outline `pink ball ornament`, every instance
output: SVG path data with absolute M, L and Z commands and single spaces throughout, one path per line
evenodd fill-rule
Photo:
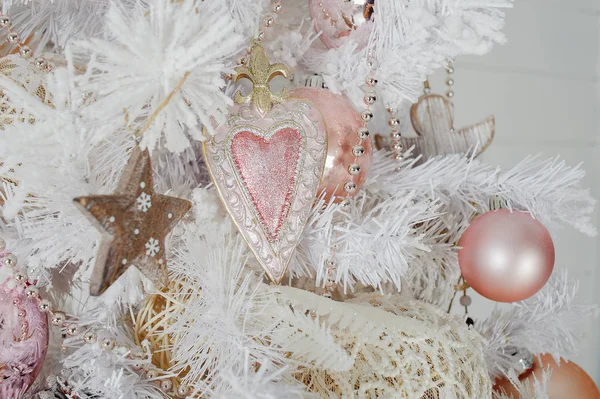
M 0 285 L 0 398 L 7 399 L 20 399 L 33 383 L 41 369 L 47 352 L 49 335 L 47 315 L 40 310 L 36 299 L 28 298 L 20 288 L 11 288 L 8 281 Z
M 373 27 L 374 0 L 309 0 L 309 10 L 316 31 L 322 33 L 319 37 L 325 46 L 331 49 L 340 47 L 349 37 L 357 43 L 360 49 L 364 48 L 367 44 Z
M 334 195 L 338 200 L 356 195 L 366 180 L 373 161 L 373 151 L 371 137 L 360 136 L 361 129 L 366 129 L 366 125 L 360 114 L 345 97 L 333 93 L 326 89 L 312 88 L 299 88 L 292 91 L 291 96 L 297 98 L 310 101 L 320 111 L 324 118 L 327 132 L 328 146 L 323 176 L 318 190 L 318 194 L 325 192 L 325 199 L 329 200 Z
M 555 251 L 553 242 L 547 229 L 527 212 L 512 211 L 505 209 L 488 212 L 476 218 L 465 231 L 459 243 L 461 247 L 458 254 L 459 265 L 466 281 L 476 292 L 489 299 L 499 302 L 514 302 L 523 300 L 532 296 L 544 286 L 552 274 L 555 260 Z

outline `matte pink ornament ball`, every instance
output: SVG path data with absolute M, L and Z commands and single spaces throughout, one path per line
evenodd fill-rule
M 547 229 L 527 212 L 512 211 L 505 209 L 488 212 L 476 218 L 465 231 L 459 243 L 461 247 L 458 254 L 459 265 L 466 282 L 479 294 L 489 299 L 499 302 L 515 302 L 529 298 L 541 289 L 552 275 L 555 259 L 555 251 L 553 242 Z
M 318 190 L 318 194 L 325 192 L 325 199 L 329 200 L 334 195 L 338 200 L 356 195 L 366 180 L 373 161 L 373 154 L 372 141 L 370 137 L 362 138 L 359 134 L 359 129 L 367 127 L 361 116 L 347 98 L 333 93 L 326 89 L 312 88 L 298 88 L 291 92 L 292 97 L 310 101 L 322 114 L 325 122 L 327 133 L 328 147 L 323 176 Z

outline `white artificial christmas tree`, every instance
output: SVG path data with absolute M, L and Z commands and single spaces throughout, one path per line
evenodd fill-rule
M 347 195 L 337 199 L 315 191 L 303 222 L 288 229 L 298 234 L 281 285 L 271 283 L 245 225 L 236 222 L 224 189 L 214 169 L 207 171 L 204 159 L 218 141 L 221 130 L 243 120 L 253 129 L 255 99 L 268 91 L 274 114 L 288 112 L 258 74 L 255 48 L 264 48 L 277 75 L 285 75 L 276 63 L 288 65 L 290 74 L 272 83 L 293 90 L 317 74 L 329 91 L 347 98 L 360 121 L 372 131 L 397 133 L 393 119 L 418 99 L 427 76 L 462 54 L 486 54 L 495 43 L 503 43 L 504 8 L 513 6 L 510 0 L 382 0 L 370 1 L 322 0 L 3 0 L 0 36 L 6 43 L 0 65 L 0 236 L 5 247 L 0 254 L 0 347 L 17 328 L 29 329 L 11 298 L 39 307 L 41 320 L 48 316 L 49 342 L 23 358 L 18 344 L 0 357 L 0 398 L 138 399 L 163 398 L 409 398 L 426 399 L 506 397 L 492 388 L 496 378 L 510 378 L 525 399 L 546 398 L 550 371 L 530 386 L 518 378 L 530 356 L 547 353 L 559 359 L 577 351 L 577 321 L 595 310 L 576 301 L 577 285 L 568 278 L 568 265 L 558 265 L 544 288 L 528 299 L 498 309 L 473 324 L 450 314 L 447 308 L 460 288 L 459 240 L 475 217 L 490 211 L 490 198 L 500 197 L 510 210 L 526 212 L 551 230 L 562 226 L 590 236 L 597 233 L 590 220 L 596 202 L 580 184 L 585 172 L 556 159 L 527 158 L 507 171 L 483 164 L 470 153 L 437 156 L 420 163 L 409 148 L 373 149 L 372 135 L 362 129 L 345 150 L 356 163 L 361 156 L 372 157 L 372 166 L 362 187 L 343 185 Z M 131 213 L 138 222 L 159 199 L 173 197 L 191 202 L 192 210 L 175 226 L 172 212 L 140 224 L 118 220 L 132 204 L 122 202 L 132 187 L 122 185 L 123 171 L 136 172 L 142 167 L 131 162 L 138 146 L 152 158 L 155 198 L 141 177 L 135 188 L 148 197 Z M 108 288 L 99 296 L 90 295 L 90 280 L 97 276 L 105 240 L 118 263 L 108 264 L 101 277 Z M 75 198 L 101 198 L 107 203 L 93 224 L 74 203 Z M 250 77 L 254 84 L 253 105 L 239 104 L 238 89 L 247 96 L 251 89 L 237 77 Z M 164 244 L 155 236 L 138 249 L 134 236 L 169 231 Z M 148 264 L 168 270 L 169 283 L 161 287 Z M 247 178 L 240 166 L 248 152 L 232 159 L 236 182 Z M 343 163 L 341 169 L 350 183 L 362 172 Z M 367 19 L 363 25 L 343 12 L 358 7 Z M 238 182 L 247 198 L 239 201 L 258 201 L 253 187 Z M 342 25 L 344 32 L 331 38 L 337 46 L 326 46 L 328 34 Z M 129 245 L 138 252 L 125 259 L 117 248 Z M 132 230 L 114 243 L 116 225 Z M 261 166 L 257 181 L 277 172 Z M 94 213 L 94 202 L 79 202 L 84 211 Z M 252 148 L 267 148 L 275 133 Z M 246 222 L 267 230 L 257 216 Z M 306 136 L 299 139 L 299 152 L 307 146 Z M 324 127 L 333 115 L 322 114 Z M 323 8 L 316 17 L 311 7 Z

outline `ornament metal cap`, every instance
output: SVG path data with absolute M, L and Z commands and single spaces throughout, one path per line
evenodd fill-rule
M 489 205 L 490 211 L 494 211 L 507 208 L 507 204 L 505 200 L 501 197 L 497 195 L 494 195 L 490 197 L 489 201 Z
M 306 78 L 304 86 L 306 87 L 321 88 L 326 88 L 326 86 L 324 80 L 322 76 L 318 74 L 314 74 Z
M 534 357 L 527 349 L 523 348 L 519 348 L 515 346 L 508 346 L 503 349 L 503 353 L 508 356 L 514 359 L 517 370 L 520 375 L 531 369 L 533 366 L 534 361 Z

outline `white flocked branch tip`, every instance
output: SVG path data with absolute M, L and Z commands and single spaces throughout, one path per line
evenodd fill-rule
M 79 215 L 72 205 L 73 198 L 84 193 L 103 193 L 112 188 L 131 145 L 123 131 L 113 131 L 108 124 L 101 130 L 81 117 L 78 92 L 74 89 L 69 72 L 63 68 L 56 68 L 43 83 L 44 89 L 55 102 L 51 105 L 22 89 L 19 81 L 2 76 L 0 80 L 3 87 L 15 105 L 25 107 L 35 119 L 33 125 L 28 119 L 15 121 L 7 126 L 0 138 L 0 156 L 3 160 L 2 173 L 9 172 L 10 178 L 19 183 L 5 191 L 6 200 L 2 209 L 3 217 L 27 240 L 21 240 L 18 245 L 23 251 L 31 252 L 28 262 L 30 266 L 45 269 L 72 262 L 89 261 L 95 255 L 95 242 L 98 237 L 90 230 L 87 221 Z
M 3 12 L 10 16 L 14 26 L 22 38 L 32 38 L 31 43 L 34 53 L 40 53 L 49 45 L 59 51 L 65 47 L 67 42 L 75 38 L 86 38 L 102 35 L 105 21 L 103 17 L 108 10 L 111 3 L 111 0 L 2 0 Z M 130 10 L 135 6 L 141 4 L 141 0 L 120 0 L 121 5 Z
M 222 3 L 185 0 L 180 2 L 154 1 L 146 8 L 141 6 L 131 10 L 114 4 L 107 13 L 106 39 L 92 38 L 73 42 L 67 50 L 72 62 L 84 56 L 89 57 L 85 73 L 77 76 L 76 81 L 83 92 L 92 93 L 94 101 L 82 111 L 86 117 L 95 118 L 99 124 L 106 120 L 126 122 L 132 130 L 143 130 L 141 146 L 153 149 L 158 145 L 165 145 L 170 151 L 181 152 L 190 146 L 190 139 L 203 141 L 202 124 L 212 133 L 212 122 L 222 123 L 232 100 L 220 90 L 225 86 L 222 73 L 231 72 L 231 58 L 244 44 L 242 36 L 235 33 L 235 21 L 224 11 Z
M 325 283 L 327 270 L 325 266 L 334 245 L 338 246 L 335 255 L 337 267 L 334 279 L 347 291 L 358 283 L 379 288 L 383 283 L 392 282 L 400 290 L 402 277 L 416 285 L 413 289 L 416 296 L 429 302 L 442 304 L 451 293 L 451 284 L 444 284 L 445 276 L 454 279 L 458 272 L 456 243 L 475 215 L 489 211 L 489 197 L 499 195 L 506 199 L 512 208 L 529 212 L 550 228 L 558 226 L 571 226 L 590 236 L 596 232 L 591 220 L 595 202 L 588 190 L 580 188 L 584 172 L 579 166 L 570 167 L 558 159 L 540 160 L 532 156 L 507 171 L 484 164 L 467 156 L 453 155 L 434 158 L 424 164 L 415 166 L 409 151 L 400 163 L 376 151 L 371 177 L 360 194 L 345 209 L 336 204 L 319 204 L 311 215 L 291 266 L 292 275 L 315 277 L 318 286 Z
M 566 270 L 557 270 L 543 289 L 532 297 L 524 301 L 512 304 L 509 308 L 497 308 L 483 321 L 475 325 L 476 329 L 486 340 L 485 354 L 489 373 L 494 378 L 503 376 L 519 367 L 511 357 L 504 355 L 505 349 L 509 345 L 527 350 L 534 355 L 545 353 L 551 354 L 557 360 L 562 357 L 568 357 L 576 354 L 579 340 L 581 336 L 579 325 L 581 321 L 598 314 L 598 307 L 594 305 L 586 305 L 577 300 L 578 284 L 569 280 Z
M 270 318 L 263 317 L 271 305 L 274 298 L 261 290 L 257 277 L 247 267 L 247 248 L 240 237 L 232 237 L 233 232 L 225 229 L 209 231 L 190 225 L 170 263 L 174 279 L 184 285 L 181 292 L 190 292 L 188 304 L 167 332 L 178 334 L 179 338 L 173 349 L 173 358 L 178 370 L 188 369 L 184 382 L 192 387 L 196 394 L 222 393 L 228 389 L 227 381 L 221 378 L 221 374 L 228 370 L 244 370 L 246 353 L 253 362 L 266 358 L 277 364 L 285 364 L 284 355 L 274 344 L 269 344 L 268 338 L 278 322 Z
M 516 372 L 511 371 L 505 376 L 517 390 L 520 399 L 550 399 L 550 397 L 547 390 L 550 382 L 552 372 L 549 368 L 543 370 L 540 377 L 533 375 L 523 381 L 520 381 Z M 494 391 L 492 398 L 495 399 L 514 399 L 514 395 L 509 395 L 505 390 L 501 389 L 500 391 Z
M 422 90 L 422 83 L 428 75 L 445 64 L 448 59 L 464 54 L 484 54 L 490 51 L 493 44 L 506 42 L 502 31 L 504 24 L 504 9 L 512 6 L 512 0 L 485 0 L 475 1 L 441 0 L 437 1 L 423 0 L 377 0 L 374 16 L 374 27 L 367 49 L 358 49 L 355 43 L 348 41 L 337 49 L 320 50 L 317 48 L 307 56 L 306 64 L 309 70 L 322 74 L 329 87 L 336 92 L 344 91 L 358 106 L 362 101 L 362 92 L 355 90 L 363 84 L 367 72 L 364 60 L 367 53 L 373 53 L 375 60 L 374 72 L 379 82 L 378 86 L 385 87 L 381 94 L 386 105 L 396 108 L 406 101 L 415 103 Z

